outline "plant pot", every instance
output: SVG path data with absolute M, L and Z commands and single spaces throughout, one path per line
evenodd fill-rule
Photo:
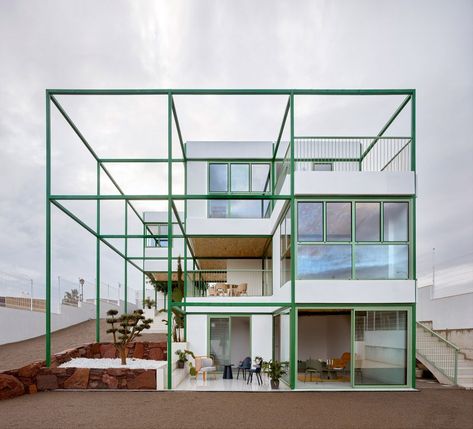
M 279 389 L 279 380 L 270 380 L 270 384 L 272 389 Z
M 423 374 L 423 369 L 419 368 L 416 368 L 415 373 L 416 371 L 416 378 L 422 378 Z
M 178 360 L 177 363 L 177 368 L 181 369 L 185 367 L 184 366 L 185 362 L 180 360 Z

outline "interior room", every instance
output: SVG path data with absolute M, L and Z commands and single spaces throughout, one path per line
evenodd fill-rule
M 297 388 L 325 388 L 350 388 L 351 346 L 351 310 L 314 310 L 306 309 L 298 311 L 298 336 L 297 349 L 298 355 L 297 370 Z

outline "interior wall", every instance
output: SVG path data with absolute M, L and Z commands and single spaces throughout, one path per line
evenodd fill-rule
M 269 315 L 253 315 L 251 325 L 251 348 L 252 360 L 254 360 L 256 356 L 262 357 L 266 362 L 272 358 L 273 336 L 273 317 L 270 313 Z
M 309 316 L 303 315 L 298 317 L 298 360 L 304 361 L 310 358 L 327 360 L 328 359 L 339 358 L 345 352 L 350 352 L 351 324 L 349 314 L 341 314 L 339 315 L 315 315 Z
M 227 283 L 234 284 L 247 283 L 247 292 L 248 296 L 257 296 L 262 294 L 262 274 L 260 270 L 262 269 L 262 259 L 227 259 Z
M 251 355 L 250 346 L 250 317 L 231 317 L 231 363 L 236 365 L 246 357 Z

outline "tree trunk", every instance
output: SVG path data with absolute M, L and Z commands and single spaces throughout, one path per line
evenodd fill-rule
M 122 347 L 119 349 L 119 353 L 121 361 L 121 365 L 126 365 L 127 349 L 126 347 Z

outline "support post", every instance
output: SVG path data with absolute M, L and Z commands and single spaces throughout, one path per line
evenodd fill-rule
M 290 163 L 290 202 L 291 224 L 291 299 L 290 322 L 290 388 L 295 390 L 296 384 L 297 369 L 296 352 L 297 330 L 297 322 L 296 318 L 297 312 L 295 301 L 295 269 L 296 241 L 295 216 L 296 212 L 295 207 L 295 179 L 294 175 L 295 169 L 295 162 L 294 155 L 295 151 L 294 144 L 294 93 L 291 91 L 290 100 L 290 156 L 291 154 Z
M 168 232 L 167 236 L 168 242 L 168 277 L 167 288 L 168 292 L 167 296 L 168 304 L 167 345 L 167 389 L 172 390 L 172 309 L 172 231 L 172 94 L 169 90 L 168 95 Z
M 124 251 L 125 258 L 124 259 L 124 312 L 128 314 L 128 256 L 128 236 L 127 238 L 128 232 L 128 203 L 129 202 L 125 201 L 125 225 L 124 232 L 125 236 Z
M 97 199 L 96 206 L 96 229 L 97 233 L 96 244 L 96 334 L 95 336 L 96 342 L 100 342 L 100 284 L 101 280 L 100 275 L 101 256 L 100 251 L 100 210 L 100 199 Z M 97 162 L 97 190 L 97 196 L 100 196 L 100 162 Z
M 45 359 L 47 367 L 50 367 L 51 363 L 51 205 L 50 201 L 51 191 L 51 126 L 50 103 L 50 95 L 48 91 L 46 91 L 46 227 L 45 225 L 46 233 L 46 284 L 46 313 L 45 317 L 46 323 L 45 330 L 46 342 Z

